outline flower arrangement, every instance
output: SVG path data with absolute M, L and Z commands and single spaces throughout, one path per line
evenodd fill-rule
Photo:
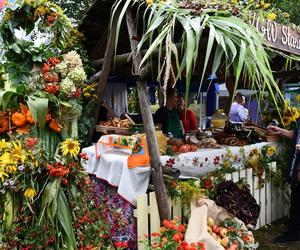
M 0 245 L 3 249 L 22 248 L 35 249 L 56 248 L 60 249 L 71 248 L 87 249 L 85 247 L 108 246 L 113 246 L 108 227 L 101 216 L 98 209 L 105 209 L 96 202 L 93 185 L 82 169 L 80 161 L 88 158 L 85 154 L 79 154 L 80 148 L 78 141 L 69 138 L 62 142 L 56 155 L 50 156 L 44 153 L 37 138 L 27 138 L 23 140 L 11 136 L 9 140 L 2 139 L 0 153 L 0 201 L 1 207 L 0 226 L 1 234 Z M 45 230 L 50 233 L 44 235 Z
M 284 184 L 284 177 L 283 179 L 285 162 L 284 158 L 284 154 L 278 152 L 274 146 L 265 146 L 260 151 L 255 148 L 251 150 L 249 157 L 245 162 L 245 168 L 252 168 L 254 173 L 258 178 L 258 188 L 263 187 L 265 183 L 269 182 L 269 181 L 273 180 L 277 186 Z M 272 169 L 271 162 L 277 161 L 277 169 Z
M 280 126 L 285 128 L 290 129 L 296 126 L 296 122 L 299 117 L 300 117 L 299 112 L 296 107 L 291 107 L 286 104 L 285 103 L 284 107 L 279 108 L 278 110 L 274 109 L 270 112 L 269 110 L 263 113 L 263 121 L 265 125 L 269 125 L 275 118 L 280 124 Z M 272 109 L 272 107 L 269 108 Z
M 163 249 L 192 250 L 205 250 L 205 246 L 204 242 L 200 242 L 188 244 L 188 243 L 184 241 L 185 226 L 184 225 L 180 223 L 178 219 L 174 220 L 164 220 L 162 224 L 164 225 L 160 228 L 160 232 L 155 232 L 151 234 L 152 240 L 151 238 L 151 243 L 148 239 L 140 241 L 145 245 L 145 249 Z M 146 238 L 148 238 L 148 235 L 145 235 Z

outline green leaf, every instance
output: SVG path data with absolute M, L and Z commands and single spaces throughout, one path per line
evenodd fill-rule
M 59 191 L 58 200 L 58 209 L 57 213 L 59 221 L 63 228 L 68 238 L 69 242 L 73 248 L 73 249 L 77 249 L 75 237 L 72 225 L 71 212 L 68 206 L 68 202 L 63 189 L 60 187 Z
M 8 105 L 9 104 L 12 97 L 12 96 L 17 95 L 19 94 L 13 91 L 0 91 L 0 105 L 2 110 L 6 110 Z
M 44 127 L 46 123 L 46 116 L 48 112 L 48 101 L 50 101 L 46 98 L 42 98 L 33 96 L 30 96 L 27 102 L 29 109 L 33 116 L 35 121 L 38 121 L 41 128 L 45 128 Z

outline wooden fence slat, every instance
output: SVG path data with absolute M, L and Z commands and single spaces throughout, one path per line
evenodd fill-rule
M 255 176 L 253 176 L 253 196 L 256 200 L 260 207 L 261 207 L 260 200 L 259 189 L 257 189 L 258 185 L 258 178 Z M 260 228 L 261 226 L 261 218 L 262 208 L 260 214 L 260 215 L 258 219 L 256 229 Z
M 271 201 L 272 203 L 271 187 L 271 183 L 266 183 L 266 190 L 265 188 L 266 194 L 265 192 L 266 201 L 265 205 L 266 209 L 266 224 L 270 224 L 272 221 L 272 205 Z
M 252 169 L 246 169 L 246 180 L 249 186 L 250 191 L 253 196 L 254 187 L 253 186 L 253 173 Z
M 235 172 L 233 172 L 232 175 L 232 181 L 235 182 L 239 181 L 239 172 L 237 171 Z
M 157 202 L 156 199 L 155 192 L 150 192 L 149 197 L 150 209 L 149 207 L 150 217 L 150 232 L 151 234 L 155 232 L 159 232 L 160 228 L 160 219 Z
M 277 212 L 278 218 L 282 218 L 283 216 L 283 205 L 282 194 L 282 190 L 279 188 L 277 188 Z
M 262 227 L 266 225 L 266 185 L 263 186 L 263 187 L 259 189 L 259 198 L 261 210 L 260 215 L 260 227 Z
M 136 216 L 137 218 L 137 231 L 138 241 L 143 240 L 144 240 L 144 235 L 148 235 L 149 233 L 148 228 L 149 230 L 148 217 L 149 212 L 148 205 L 148 196 L 147 194 L 143 194 L 138 197 L 137 202 Z M 144 245 L 142 243 L 138 242 L 138 249 L 141 250 L 145 249 Z
M 241 171 L 240 169 L 239 175 L 239 179 L 246 178 L 246 171 L 247 170 L 243 169 Z
M 231 174 L 226 174 L 225 177 L 226 180 L 232 180 L 232 178 Z
M 179 220 L 182 220 L 182 207 L 181 200 L 177 199 L 173 201 L 172 200 L 173 208 L 173 218 L 179 218 Z

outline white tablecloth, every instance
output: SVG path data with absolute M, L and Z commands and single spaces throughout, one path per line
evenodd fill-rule
M 110 152 L 102 154 L 100 158 L 96 160 L 95 153 L 95 145 L 84 149 L 83 152 L 88 154 L 89 158 L 85 167 L 85 168 L 88 173 L 96 175 L 96 177 L 105 180 L 110 184 L 118 187 L 118 193 L 132 204 L 136 206 L 136 199 L 138 195 L 146 193 L 148 187 L 150 175 L 150 167 L 138 167 L 129 169 L 127 163 L 128 155 Z M 236 160 L 234 161 L 234 165 L 237 169 L 241 164 L 240 157 L 241 149 L 247 157 L 251 150 L 255 148 L 259 150 L 266 145 L 279 146 L 274 143 L 270 143 L 264 142 L 241 147 L 226 147 L 219 149 L 200 149 L 196 152 L 192 152 L 181 154 L 174 156 L 161 156 L 162 163 L 164 166 L 169 159 L 174 159 L 174 163 L 173 167 L 178 168 L 181 172 L 181 178 L 189 178 L 193 177 L 198 178 L 221 167 L 225 156 L 229 148 L 232 155 L 236 156 Z
M 115 153 L 116 152 L 103 153 L 99 159 L 96 159 L 95 150 L 95 146 L 91 146 L 81 150 L 89 156 L 88 162 L 84 166 L 87 172 L 94 175 L 98 178 L 107 181 L 110 185 L 118 187 L 118 193 L 125 199 L 135 206 L 136 206 L 136 199 L 138 195 L 146 193 L 148 187 L 150 175 L 150 167 L 137 167 L 129 169 L 127 164 L 128 156 L 127 154 Z

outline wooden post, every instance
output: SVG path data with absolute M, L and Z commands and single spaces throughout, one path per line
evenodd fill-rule
M 95 118 L 97 123 L 97 120 L 101 105 L 101 100 L 103 92 L 106 86 L 107 81 L 110 71 L 111 63 L 113 58 L 114 52 L 115 40 L 115 36 L 118 18 L 121 10 L 123 6 L 119 6 L 112 22 L 112 26 L 109 35 L 105 52 L 104 58 L 100 75 L 99 82 L 97 90 L 97 104 L 95 110 Z M 91 141 L 95 129 L 96 128 L 92 126 L 89 130 L 88 137 L 89 141 Z
M 139 80 L 137 83 L 137 87 L 139 100 L 147 142 L 149 151 L 152 177 L 155 190 L 158 207 L 161 221 L 164 219 L 171 219 L 171 216 L 169 208 L 169 204 L 166 189 L 164 183 L 162 168 L 155 130 L 152 114 L 150 106 L 148 99 L 148 94 L 146 82 L 143 80 Z M 127 26 L 130 42 L 131 50 L 133 54 L 133 62 L 135 74 L 139 76 L 139 67 L 142 59 L 140 53 L 136 53 L 135 54 L 138 42 L 131 38 L 137 35 L 136 27 L 133 16 L 130 7 L 126 13 L 126 20 Z

